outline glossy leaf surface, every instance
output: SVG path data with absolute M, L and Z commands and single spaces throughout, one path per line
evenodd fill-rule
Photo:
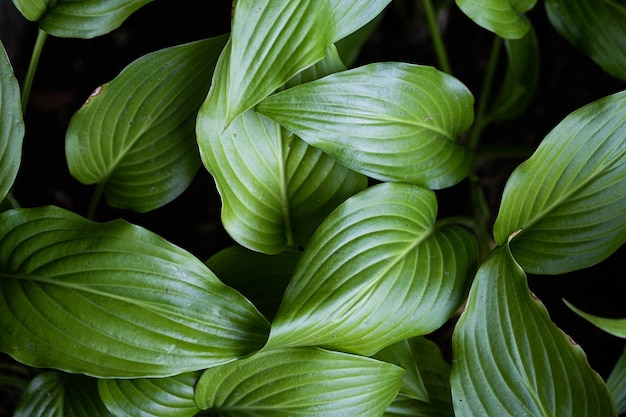
M 13 0 L 13 2 L 23 15 L 30 21 L 38 22 L 41 29 L 50 34 L 58 37 L 75 38 L 91 38 L 106 34 L 117 28 L 134 12 L 144 5 L 154 0 Z
M 126 380 L 102 379 L 98 381 L 98 392 L 106 407 L 117 417 L 151 416 L 160 417 L 191 417 L 197 414 L 200 410 L 194 403 L 194 388 L 201 374 L 198 370 L 166 378 L 134 379 Z
M 618 414 L 626 413 L 626 349 L 624 349 L 619 359 L 607 380 L 607 385 L 615 401 Z
M 551 322 L 544 305 L 528 290 L 525 273 L 514 260 L 507 246 L 497 248 L 480 268 L 473 282 L 466 307 L 456 326 L 453 337 L 453 360 L 451 378 L 452 393 L 455 415 L 459 417 L 476 416 L 534 416 L 551 417 L 616 416 L 615 406 L 606 386 L 598 374 L 590 368 L 583 350 Z
M 463 12 L 478 25 L 492 32 L 505 39 L 520 39 L 527 33 L 531 26 L 527 18 L 524 14 L 533 8 L 537 0 L 456 0 L 456 3 Z
M 511 241 L 511 249 L 516 259 L 525 271 L 540 274 L 557 274 L 591 266 L 605 259 L 626 241 L 626 199 L 624 193 L 626 186 L 626 93 L 622 92 L 603 98 L 572 113 L 548 134 L 530 159 L 521 164 L 511 175 L 506 185 L 499 213 L 494 226 L 494 233 L 497 244 L 502 245 L 513 234 L 521 230 Z
M 109 205 L 144 212 L 163 206 L 178 196 L 188 187 L 201 164 L 195 138 L 195 121 L 197 113 L 209 89 L 212 73 L 218 56 L 226 42 L 226 37 L 222 36 L 166 49 L 146 55 L 131 64 L 115 79 L 97 88 L 71 120 L 66 137 L 66 155 L 71 174 L 82 183 L 89 184 L 97 183 L 104 187 L 104 193 Z
M 224 416 L 286 417 L 349 416 L 376 417 L 382 415 L 385 408 L 393 399 L 400 388 L 403 372 L 401 368 L 377 360 L 314 348 L 293 348 L 263 351 L 245 359 L 239 360 L 226 365 L 208 369 L 202 376 L 196 387 L 195 400 L 200 409 L 211 409 L 211 415 Z
M 457 142 L 457 136 L 468 128 L 473 120 L 473 97 L 464 85 L 454 78 L 433 68 L 401 63 L 378 63 L 330 75 L 321 79 L 297 86 L 271 96 L 260 103 L 255 110 L 278 122 L 310 144 L 322 150 L 348 167 L 379 180 L 409 182 L 435 189 L 451 186 L 466 177 L 472 169 L 474 153 Z
M 375 186 L 356 195 L 337 208 L 317 230 L 304 252 L 286 292 L 273 324 L 268 347 L 313 345 L 370 355 L 389 345 L 409 337 L 429 333 L 442 325 L 456 309 L 464 298 L 468 277 L 473 273 L 477 258 L 476 243 L 472 233 L 458 226 L 438 226 L 435 222 L 437 206 L 435 196 L 432 191 L 408 184 L 386 183 Z
M 620 319 L 607 318 L 601 317 L 587 313 L 576 307 L 570 303 L 564 300 L 565 304 L 574 312 L 594 325 L 608 333 L 621 338 L 626 338 L 626 318 Z
M 623 46 L 626 42 L 626 4 L 620 1 L 606 0 L 546 0 L 546 8 L 550 21 L 562 36 L 598 64 L 608 73 L 623 80 L 626 80 L 626 50 Z
M 121 220 L 98 224 L 56 207 L 16 209 L 0 214 L 0 311 L 0 349 L 22 362 L 35 367 L 48 367 L 100 377 L 124 378 L 166 376 L 228 362 L 257 350 L 267 339 L 268 324 L 252 305 L 236 291 L 222 284 L 204 264 L 188 253 L 146 230 Z

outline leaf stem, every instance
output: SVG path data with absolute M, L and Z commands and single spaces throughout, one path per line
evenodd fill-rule
M 42 51 L 48 36 L 48 34 L 39 28 L 34 48 L 32 53 L 24 83 L 22 97 L 22 112 L 25 113 L 29 98 L 32 85 L 41 54 Z
M 103 194 L 106 181 L 98 183 L 95 189 L 91 199 L 89 207 L 87 213 L 87 218 L 91 220 L 95 220 L 95 213 L 99 203 Z
M 423 0 L 424 9 L 426 16 L 430 32 L 439 64 L 441 70 L 449 74 L 452 74 L 451 67 L 447 56 L 447 52 L 441 34 L 437 20 L 437 15 L 434 10 L 431 0 Z

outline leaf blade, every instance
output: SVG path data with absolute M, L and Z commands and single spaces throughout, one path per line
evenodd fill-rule
M 622 319 L 614 319 L 601 317 L 587 313 L 565 300 L 562 301 L 573 311 L 581 317 L 602 330 L 617 337 L 626 338 L 626 318 Z
M 457 6 L 478 25 L 492 32 L 505 39 L 520 39 L 527 33 L 530 28 L 530 24 L 524 13 L 532 9 L 536 3 L 536 0 L 456 0 Z

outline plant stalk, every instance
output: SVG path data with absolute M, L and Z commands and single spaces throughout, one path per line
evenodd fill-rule
M 95 220 L 95 213 L 101 198 L 103 194 L 106 181 L 98 183 L 95 189 L 91 199 L 89 207 L 87 213 L 87 218 L 91 220 Z
M 25 113 L 29 98 L 32 85 L 42 51 L 48 36 L 48 34 L 39 28 L 38 33 L 31 57 L 24 83 L 22 95 L 22 112 Z
M 452 74 L 451 68 L 444 43 L 441 34 L 438 23 L 437 15 L 434 10 L 431 0 L 423 0 L 424 9 L 426 16 L 430 32 L 433 42 L 439 65 L 441 70 L 449 74 Z

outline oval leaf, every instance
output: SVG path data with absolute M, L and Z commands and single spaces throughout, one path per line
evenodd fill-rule
M 102 379 L 98 381 L 98 392 L 104 403 L 111 413 L 117 417 L 153 416 L 158 417 L 193 417 L 201 410 L 194 403 L 194 388 L 200 376 L 200 372 L 189 372 L 166 378 L 160 378 L 121 380 Z
M 605 318 L 597 316 L 584 312 L 565 300 L 564 299 L 565 304 L 573 311 L 577 314 L 597 327 L 608 333 L 621 338 L 626 338 L 626 318 L 620 319 Z
M 551 23 L 563 37 L 588 56 L 608 73 L 623 80 L 626 80 L 626 51 L 623 46 L 626 42 L 626 6 L 623 2 L 606 0 L 546 0 L 546 9 Z
M 288 417 L 346 416 L 379 417 L 396 395 L 400 387 L 403 370 L 393 365 L 367 358 L 313 348 L 293 348 L 260 352 L 246 359 L 236 361 L 226 365 L 208 369 L 202 376 L 196 387 L 195 399 L 198 406 L 220 415 Z
M 42 30 L 52 35 L 59 37 L 88 39 L 106 34 L 117 28 L 134 12 L 144 5 L 155 0 L 13 0 L 13 2 L 27 20 L 38 22 Z
M 16 209 L 0 214 L 0 311 L 0 349 L 22 362 L 37 367 L 49 367 L 101 377 L 125 378 L 132 377 L 168 376 L 227 362 L 252 352 L 262 346 L 267 337 L 268 323 L 243 296 L 220 282 L 204 264 L 191 255 L 146 230 L 120 220 L 101 224 L 92 222 L 56 207 L 34 209 Z
M 607 380 L 607 386 L 611 392 L 615 401 L 618 414 L 626 413 L 626 349 L 624 349 L 619 359 Z
M 626 187 L 626 91 L 599 100 L 572 113 L 548 134 L 531 158 L 520 165 L 512 174 L 506 184 L 501 206 L 494 227 L 495 241 L 501 246 L 512 234 L 517 233 L 511 242 L 511 249 L 516 259 L 525 271 L 540 274 L 557 274 L 591 266 L 605 259 L 626 241 L 626 199 L 623 194 Z
M 389 345 L 409 337 L 429 333 L 441 326 L 458 307 L 464 298 L 468 275 L 473 273 L 477 258 L 476 242 L 470 232 L 459 226 L 435 226 L 436 200 L 432 191 L 407 184 L 386 183 L 375 186 L 356 195 L 337 208 L 318 229 L 305 250 L 289 285 L 272 327 L 268 347 L 313 345 L 324 346 L 366 355 L 371 355 Z
M 333 18 L 334 23 L 333 30 L 332 42 L 336 42 L 342 39 L 363 27 L 380 14 L 392 0 L 370 0 L 366 2 L 355 0 L 328 0 L 331 10 L 330 14 Z
M 454 78 L 433 68 L 401 63 L 381 63 L 367 65 L 359 68 L 330 75 L 318 80 L 300 85 L 269 97 L 256 106 L 256 110 L 281 124 L 311 145 L 320 149 L 350 168 L 379 180 L 409 182 L 435 189 L 451 186 L 466 177 L 471 172 L 474 156 L 473 151 L 457 143 L 456 136 L 469 128 L 473 120 L 473 97 L 464 85 Z
M 581 348 L 552 323 L 543 304 L 529 292 L 524 272 L 512 257 L 510 250 L 507 246 L 496 249 L 479 270 L 471 288 L 466 308 L 456 326 L 453 337 L 453 361 L 451 375 L 452 394 L 456 416 L 523 416 L 562 417 L 616 416 L 615 406 L 606 386 L 598 374 L 591 369 Z
M 537 0 L 456 0 L 456 3 L 463 12 L 478 25 L 492 32 L 505 39 L 520 39 L 527 33 L 531 26 L 527 18 L 524 13 L 530 11 L 535 5 Z
M 85 104 L 72 118 L 66 135 L 66 157 L 71 174 L 82 183 L 89 184 L 99 183 L 103 186 L 106 199 L 110 206 L 145 212 L 165 205 L 183 192 L 191 182 L 200 165 L 194 131 L 196 115 L 209 89 L 213 68 L 227 38 L 223 36 L 165 49 L 146 55 L 129 65 L 117 78 L 95 90 Z
M 12 67 L 2 42 L 0 42 L 0 173 L 0 201 L 4 200 L 12 185 L 16 177 L 21 160 L 22 144 L 25 129 L 23 120 L 19 86 L 16 78 L 14 77 Z

